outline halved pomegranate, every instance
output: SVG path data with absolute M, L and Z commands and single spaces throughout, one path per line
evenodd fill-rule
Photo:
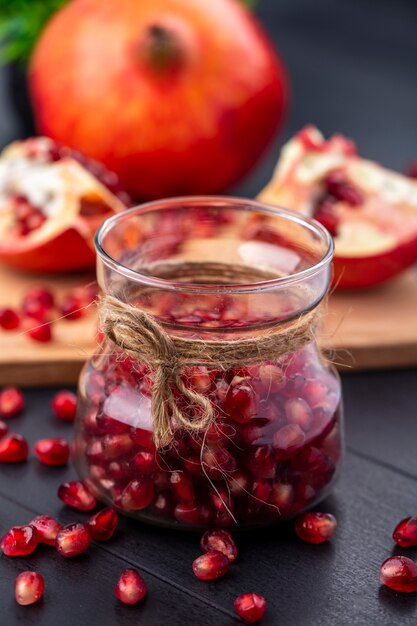
M 382 283 L 398 274 L 417 260 L 417 181 L 386 169 L 374 162 L 360 158 L 353 143 L 342 136 L 336 135 L 325 141 L 319 131 L 313 126 L 308 126 L 292 138 L 284 147 L 272 179 L 258 197 L 263 201 L 292 209 L 313 217 L 322 223 L 334 237 L 335 245 L 334 268 L 334 284 L 341 288 L 364 288 Z
M 55 272 L 84 269 L 95 266 L 95 257 L 92 239 L 95 231 L 102 221 L 113 213 L 124 209 L 129 202 L 129 197 L 119 187 L 117 177 L 97 163 L 89 160 L 79 153 L 60 146 L 47 138 L 40 137 L 14 142 L 0 154 L 0 260 L 13 266 L 27 270 Z

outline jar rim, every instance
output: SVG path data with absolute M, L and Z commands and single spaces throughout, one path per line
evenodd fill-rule
M 125 210 L 106 219 L 95 233 L 94 242 L 96 250 L 103 263 L 112 270 L 132 281 L 167 290 L 181 290 L 187 292 L 203 292 L 207 294 L 223 292 L 234 293 L 252 293 L 273 288 L 286 288 L 312 277 L 325 269 L 332 260 L 334 252 L 334 242 L 332 236 L 319 222 L 300 213 L 281 207 L 245 198 L 217 195 L 201 195 L 193 196 L 175 197 L 147 202 Z M 158 210 L 172 209 L 179 205 L 183 208 L 197 204 L 212 206 L 218 205 L 242 210 L 253 211 L 284 218 L 305 228 L 318 235 L 325 245 L 325 250 L 321 258 L 311 266 L 289 275 L 260 281 L 245 283 L 224 283 L 220 284 L 206 283 L 187 283 L 151 276 L 130 268 L 122 264 L 107 253 L 103 244 L 105 236 L 118 224 L 128 219 L 134 215 L 138 216 Z

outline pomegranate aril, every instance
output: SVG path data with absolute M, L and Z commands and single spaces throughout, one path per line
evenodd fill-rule
M 336 201 L 332 196 L 327 196 L 317 203 L 317 207 L 314 213 L 313 217 L 323 225 L 329 232 L 333 237 L 337 236 L 339 225 L 339 218 L 336 212 L 335 207 Z
M 149 506 L 153 501 L 155 496 L 154 485 L 151 479 L 145 476 L 129 482 L 121 495 L 120 500 L 117 504 L 123 509 L 128 510 L 141 510 Z
M 194 526 L 207 526 L 212 518 L 212 514 L 209 508 L 203 505 L 180 503 L 175 507 L 174 514 L 178 522 L 188 524 Z
M 23 299 L 22 306 L 23 310 L 25 311 L 28 304 L 32 302 L 38 302 L 45 310 L 49 310 L 55 307 L 55 300 L 54 295 L 51 290 L 46 287 L 35 287 L 28 290 L 25 294 Z
M 285 404 L 285 411 L 287 418 L 289 424 L 297 425 L 305 432 L 309 430 L 313 421 L 313 415 L 310 407 L 304 399 L 300 398 L 289 398 Z
M 285 385 L 285 376 L 282 370 L 278 366 L 270 364 L 264 364 L 259 366 L 258 371 L 258 375 L 264 390 L 267 394 L 279 392 Z
M 13 433 L 9 433 L 0 440 L 0 463 L 11 463 L 22 462 L 27 459 L 29 452 L 29 447 L 25 438 L 21 435 Z
M 67 320 L 76 320 L 81 318 L 85 316 L 85 304 L 73 296 L 69 295 L 60 303 L 59 308 L 60 315 Z
M 394 556 L 385 560 L 382 564 L 380 570 L 380 583 L 396 591 L 403 592 L 413 592 L 417 591 L 417 566 L 410 558 L 403 556 Z
M 268 446 L 261 446 L 247 454 L 246 464 L 248 468 L 256 477 L 268 479 L 274 478 L 276 470 L 276 462 Z
M 172 516 L 174 509 L 174 500 L 172 495 L 168 492 L 160 492 L 156 497 L 153 503 L 153 508 L 156 513 L 166 516 L 168 515 Z
M 151 431 L 140 428 L 132 428 L 130 431 L 130 436 L 133 442 L 138 445 L 146 449 L 155 451 L 156 449 L 153 439 L 153 432 Z
M 34 452 L 38 459 L 44 464 L 50 466 L 63 466 L 68 463 L 70 452 L 69 446 L 65 439 L 59 438 L 51 438 L 47 439 L 43 439 L 36 442 L 34 448 Z
M 184 472 L 172 472 L 170 475 L 169 481 L 174 492 L 178 500 L 187 504 L 192 504 L 195 499 L 195 495 L 193 486 L 191 478 Z
M 291 511 L 294 499 L 294 489 L 292 485 L 288 483 L 273 483 L 272 489 L 269 501 L 271 505 L 278 508 L 277 512 L 280 517 L 287 516 Z
M 97 504 L 95 497 L 90 493 L 84 484 L 80 481 L 71 481 L 61 484 L 58 490 L 58 497 L 67 505 L 78 510 L 87 511 L 94 509 Z
M 8 431 L 8 426 L 4 421 L 0 420 L 0 439 L 5 436 Z
M 359 206 L 364 202 L 364 198 L 361 192 L 349 182 L 346 179 L 342 173 L 338 171 L 335 171 L 328 174 L 325 180 L 325 184 L 328 192 L 330 194 L 338 200 L 344 202 L 350 206 L 355 207 Z
M 212 380 L 206 367 L 189 367 L 184 370 L 184 374 L 183 374 L 186 385 L 198 393 L 203 394 L 208 393 L 212 385 Z
M 11 557 L 24 556 L 31 554 L 36 548 L 39 542 L 38 531 L 33 525 L 25 525 L 23 526 L 19 526 L 13 527 L 1 537 L 0 544 L 1 548 L 4 554 Z
M 0 308 L 0 327 L 4 330 L 10 331 L 15 330 L 20 327 L 20 317 L 16 311 L 10 308 Z
M 34 604 L 43 596 L 45 585 L 43 576 L 39 573 L 32 571 L 23 571 L 15 578 L 15 596 L 17 604 L 24 606 Z
M 218 551 L 210 550 L 193 561 L 192 567 L 195 576 L 201 580 L 212 580 L 217 579 L 225 575 L 229 571 L 230 565 L 229 558 L 223 553 Z
M 251 495 L 257 502 L 252 504 L 259 504 L 260 507 L 264 503 L 268 503 L 272 491 L 272 487 L 271 483 L 264 479 L 258 479 L 253 482 L 251 490 Z
M 118 599 L 125 604 L 129 604 L 130 605 L 138 603 L 147 593 L 147 588 L 144 580 L 137 570 L 131 569 L 124 569 L 122 572 L 115 588 L 115 594 Z
M 247 384 L 246 379 L 238 380 L 236 383 L 236 376 L 228 390 L 225 402 L 228 415 L 235 421 L 239 423 L 245 423 L 254 417 L 257 412 L 257 398 L 253 389 Z
M 62 390 L 57 393 L 54 397 L 51 403 L 51 406 L 54 413 L 58 418 L 64 421 L 73 422 L 75 418 L 76 413 L 77 401 L 77 396 L 72 391 Z
M 237 556 L 237 549 L 233 539 L 228 531 L 215 529 L 217 530 L 209 530 L 205 532 L 201 539 L 200 544 L 202 550 L 206 552 L 213 551 L 217 551 L 222 553 L 228 558 L 229 562 L 233 562 Z
M 26 317 L 22 323 L 26 335 L 30 338 L 40 343 L 48 343 L 52 341 L 52 324 L 49 322 L 44 322 L 37 320 L 33 318 Z
M 306 542 L 314 544 L 319 544 L 324 542 L 331 538 L 335 532 L 337 527 L 337 522 L 335 517 L 331 514 L 318 512 L 307 512 L 298 517 L 295 522 L 295 531 L 299 538 Z
M 5 418 L 10 418 L 20 413 L 24 409 L 25 405 L 25 400 L 23 394 L 19 388 L 13 387 L 5 387 L 0 393 L 0 417 Z
M 60 523 L 49 516 L 45 515 L 41 515 L 33 519 L 29 524 L 37 529 L 39 542 L 45 544 L 55 546 L 56 542 L 56 538 L 59 532 L 62 528 L 62 525 Z
M 273 444 L 275 455 L 278 460 L 283 460 L 288 459 L 295 455 L 302 447 L 305 441 L 305 434 L 302 428 L 297 424 L 288 424 L 278 430 L 274 435 L 273 440 Z
M 109 541 L 113 536 L 118 524 L 118 516 L 116 511 L 112 508 L 108 507 L 100 511 L 88 520 L 87 525 L 92 538 L 97 541 Z
M 154 473 L 158 468 L 155 452 L 147 450 L 139 450 L 130 463 L 131 470 L 137 472 L 142 475 L 148 475 Z
M 236 598 L 234 605 L 235 610 L 238 616 L 244 621 L 248 623 L 254 623 L 260 621 L 264 614 L 266 609 L 266 601 L 263 596 L 253 593 L 245 593 Z
M 203 471 L 208 474 L 208 476 L 214 480 L 221 480 L 231 474 L 236 470 L 237 464 L 235 459 L 225 448 L 211 447 L 205 449 L 202 456 L 202 463 Z
M 74 557 L 86 551 L 91 543 L 91 536 L 89 530 L 84 524 L 78 523 L 73 523 L 62 528 L 59 532 L 56 538 L 56 548 L 61 555 L 65 557 Z
M 237 497 L 241 495 L 247 491 L 249 483 L 248 475 L 243 471 L 238 468 L 234 473 L 227 477 L 228 487 L 230 491 L 233 496 Z
M 129 425 L 125 423 L 108 416 L 104 413 L 99 413 L 96 418 L 96 423 L 99 428 L 102 432 L 110 435 L 123 433 L 129 431 Z
M 398 523 L 398 524 L 394 530 L 392 537 L 396 544 L 402 547 L 410 547 L 417 546 L 417 517 L 407 517 Z
M 209 491 L 209 496 L 212 506 L 218 511 L 226 511 L 232 507 L 232 501 L 230 492 L 224 487 L 220 486 L 215 489 L 214 488 Z

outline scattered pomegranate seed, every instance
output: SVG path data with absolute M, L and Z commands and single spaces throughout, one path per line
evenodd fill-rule
M 51 290 L 46 287 L 34 287 L 27 291 L 24 297 L 22 305 L 23 310 L 25 310 L 25 305 L 30 302 L 33 301 L 39 302 L 44 308 L 45 310 L 49 310 L 55 307 L 55 300 L 54 295 Z
M 9 433 L 0 440 L 0 463 L 11 463 L 22 462 L 27 459 L 29 452 L 29 447 L 26 440 L 21 434 Z
M 13 527 L 1 538 L 0 542 L 1 548 L 4 554 L 11 557 L 24 556 L 31 554 L 36 548 L 39 542 L 37 529 L 31 525 L 26 525 L 22 526 Z
M 43 464 L 51 466 L 63 466 L 68 463 L 70 452 L 69 446 L 66 440 L 62 438 L 49 438 L 40 440 L 35 443 L 34 452 L 37 457 Z
M 8 426 L 4 421 L 0 420 L 0 440 L 8 431 Z
M 92 538 L 97 541 L 107 541 L 111 539 L 118 525 L 118 516 L 116 512 L 113 508 L 108 507 L 102 510 L 90 518 L 87 523 L 88 528 Z
M 23 321 L 23 327 L 27 336 L 36 341 L 40 343 L 48 343 L 52 341 L 52 324 L 49 322 L 40 322 L 32 318 L 27 317 Z
M 17 604 L 24 606 L 36 603 L 43 595 L 45 586 L 43 576 L 39 573 L 32 571 L 23 571 L 15 578 L 15 596 Z
M 337 527 L 337 523 L 336 518 L 332 515 L 327 513 L 313 512 L 307 512 L 298 517 L 295 523 L 295 530 L 299 538 L 306 542 L 314 544 L 320 544 L 332 537 Z
M 66 390 L 62 390 L 57 393 L 54 397 L 51 404 L 53 411 L 58 418 L 64 421 L 72 422 L 75 419 L 77 403 L 77 397 L 75 393 Z
M 217 551 L 211 550 L 195 559 L 192 566 L 195 576 L 201 580 L 211 580 L 219 578 L 225 575 L 228 571 L 230 567 L 230 562 L 228 557 L 224 553 Z
M 408 547 L 417 546 L 417 517 L 407 517 L 398 523 L 393 533 L 392 537 L 396 544 L 402 547 Z
M 215 529 L 206 531 L 201 538 L 200 545 L 203 551 L 207 552 L 212 551 L 220 552 L 228 558 L 229 562 L 233 562 L 237 556 L 237 549 L 232 537 L 228 531 Z
M 73 296 L 69 295 L 62 302 L 59 307 L 60 314 L 68 320 L 76 320 L 81 318 L 85 316 L 85 304 L 78 299 Z
M 263 596 L 253 593 L 246 593 L 237 597 L 234 603 L 234 607 L 237 614 L 241 619 L 248 623 L 254 623 L 260 620 L 264 615 L 266 608 L 266 601 Z
M 94 509 L 97 504 L 95 497 L 90 493 L 85 485 L 80 481 L 71 481 L 61 484 L 58 490 L 58 497 L 67 505 L 78 510 L 87 511 Z
M 124 569 L 122 572 L 115 588 L 115 594 L 118 599 L 125 604 L 130 604 L 130 605 L 138 603 L 147 593 L 147 588 L 144 580 L 137 570 L 131 569 Z
M 20 318 L 17 312 L 10 308 L 0 308 L 0 328 L 10 331 L 18 328 L 20 324 Z
M 18 414 L 23 410 L 25 406 L 25 402 L 23 394 L 19 388 L 13 387 L 5 387 L 0 393 L 0 416 L 3 418 L 9 418 L 14 416 Z
M 56 542 L 56 538 L 59 532 L 62 528 L 62 525 L 51 517 L 46 515 L 41 515 L 33 519 L 30 523 L 31 526 L 34 526 L 37 530 L 39 543 L 55 546 Z
M 382 564 L 380 570 L 380 583 L 396 591 L 403 592 L 413 592 L 417 591 L 417 566 L 410 558 L 403 556 L 394 556 L 385 560 Z
M 72 523 L 62 528 L 58 533 L 56 539 L 56 548 L 61 555 L 65 557 L 74 557 L 86 551 L 91 543 L 91 536 L 87 527 L 81 523 Z

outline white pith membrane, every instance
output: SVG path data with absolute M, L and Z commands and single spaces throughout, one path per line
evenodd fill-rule
M 288 142 L 283 148 L 272 179 L 258 197 L 261 201 L 279 205 L 313 217 L 318 201 L 325 192 L 324 179 L 332 172 L 341 172 L 345 180 L 358 190 L 365 199 L 360 206 L 352 206 L 339 200 L 332 208 L 339 222 L 335 238 L 335 255 L 345 257 L 371 256 L 384 253 L 417 236 L 417 181 L 387 169 L 374 162 L 360 158 L 356 153 L 353 144 L 342 136 L 335 136 L 326 142 L 315 127 L 307 127 Z
M 11 248 L 15 251 L 22 247 L 32 247 L 51 239 L 60 233 L 70 228 L 75 228 L 87 240 L 91 239 L 96 228 L 103 220 L 105 216 L 125 209 L 124 205 L 84 167 L 74 159 L 68 157 L 52 162 L 46 157 L 48 148 L 54 145 L 47 137 L 32 140 L 40 150 L 37 156 L 28 155 L 28 141 L 17 141 L 6 148 L 0 155 L 0 248 Z M 46 219 L 41 226 L 22 236 L 8 238 L 8 234 L 16 223 L 14 199 L 17 195 L 23 197 L 34 207 L 42 212 Z M 83 201 L 97 205 L 97 214 L 90 216 L 79 216 Z

